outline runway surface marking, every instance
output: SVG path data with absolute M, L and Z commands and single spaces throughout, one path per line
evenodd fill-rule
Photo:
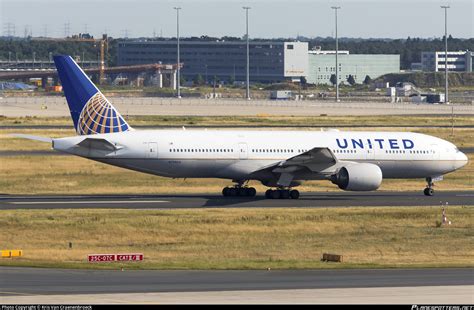
M 472 294 L 474 286 L 470 285 L 463 286 L 434 286 L 412 287 L 400 287 L 333 289 L 299 289 L 277 290 L 230 291 L 196 292 L 164 292 L 142 293 L 58 295 L 2 296 L 2 304 L 22 304 L 37 303 L 60 304 L 158 304 L 310 304 L 331 304 L 335 303 L 354 304 L 472 304 L 473 300 Z
M 117 204 L 130 203 L 134 204 L 147 203 L 168 203 L 171 201 L 157 200 L 147 201 L 143 200 L 143 201 L 139 200 L 135 201 L 121 200 L 117 201 L 36 201 L 14 202 L 7 202 L 10 204 L 22 205 L 27 204 L 25 205 L 44 204 L 89 204 L 93 203 L 94 204 Z
M 265 199 L 261 194 L 251 198 L 247 197 L 224 197 L 220 195 L 207 193 L 199 194 L 118 194 L 78 195 L 0 195 L 0 210 L 15 209 L 61 209 L 78 207 L 83 208 L 116 208 L 125 209 L 158 208 L 175 209 L 198 208 L 262 208 L 303 207 L 312 208 L 335 207 L 369 207 L 438 206 L 447 204 L 452 205 L 474 206 L 474 191 L 437 191 L 433 197 L 424 196 L 422 192 L 390 192 L 380 191 L 378 192 L 303 192 L 299 200 Z

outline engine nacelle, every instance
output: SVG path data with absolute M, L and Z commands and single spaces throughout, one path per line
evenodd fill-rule
M 379 188 L 382 182 L 382 172 L 379 166 L 373 164 L 367 163 L 353 163 L 355 164 L 350 164 L 341 168 L 338 173 L 331 176 L 332 183 L 336 184 L 341 189 L 349 191 L 370 191 L 375 190 Z

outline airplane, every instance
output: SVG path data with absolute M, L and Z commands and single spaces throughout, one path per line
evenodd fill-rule
M 76 131 L 76 136 L 53 139 L 27 135 L 21 137 L 51 143 L 54 150 L 86 158 L 103 163 L 150 174 L 173 178 L 217 178 L 233 180 L 234 185 L 223 188 L 222 195 L 228 197 L 256 197 L 256 188 L 247 186 L 249 181 L 258 181 L 269 188 L 265 193 L 265 197 L 271 199 L 299 199 L 300 193 L 294 188 L 307 180 L 327 180 L 337 185 L 340 189 L 348 191 L 373 191 L 379 188 L 383 179 L 402 178 L 423 178 L 428 182 L 423 194 L 431 197 L 434 193 L 434 182 L 442 179 L 443 175 L 461 168 L 467 164 L 469 158 L 453 144 L 440 138 L 418 133 L 404 132 L 363 132 L 330 130 L 324 131 L 238 130 L 175 130 L 134 130 L 69 55 L 57 55 L 54 60 Z

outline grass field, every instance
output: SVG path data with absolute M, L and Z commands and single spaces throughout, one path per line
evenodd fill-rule
M 1 248 L 18 248 L 24 250 L 24 257 L 17 259 L 0 259 L 0 265 L 38 266 L 86 268 L 120 268 L 195 269 L 337 268 L 420 267 L 453 267 L 474 266 L 473 230 L 474 220 L 474 208 L 449 206 L 447 214 L 453 225 L 437 227 L 436 221 L 441 221 L 441 207 L 365 207 L 318 209 L 212 209 L 190 210 L 10 210 L 2 211 L 0 242 Z M 145 256 L 145 261 L 140 263 L 92 265 L 86 262 L 88 253 L 142 252 Z M 321 262 L 322 253 L 344 254 L 344 264 Z M 71 250 L 68 245 L 70 241 L 73 245 Z
M 279 125 L 325 126 L 329 125 L 335 127 L 343 125 L 365 125 L 369 126 L 386 125 L 414 127 L 422 125 L 445 126 L 452 126 L 452 116 L 438 115 L 427 116 L 419 115 L 408 115 L 400 116 L 395 115 L 373 116 L 294 116 L 290 115 L 284 116 L 260 115 L 255 116 L 189 116 L 129 116 L 127 119 L 131 126 L 161 126 L 166 125 L 179 127 L 197 125 L 201 126 L 212 125 L 233 125 L 237 126 L 254 125 L 266 125 L 264 126 Z M 0 115 L 0 125 L 7 125 L 11 126 L 20 125 L 58 125 L 73 126 L 70 117 L 18 117 L 10 118 Z M 474 118 L 470 116 L 456 115 L 454 121 L 454 126 L 474 125 Z

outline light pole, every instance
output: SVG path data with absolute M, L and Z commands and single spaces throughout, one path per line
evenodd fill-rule
M 449 6 L 441 6 L 445 11 L 445 98 L 444 103 L 449 103 L 448 96 L 448 56 L 447 37 L 447 9 L 451 7 Z
M 174 7 L 177 13 L 177 98 L 181 98 L 180 91 L 180 48 L 179 29 L 179 10 L 181 10 L 181 7 Z
M 246 96 L 247 100 L 250 100 L 249 81 L 249 43 L 248 24 L 248 9 L 249 11 L 250 7 L 244 7 L 242 8 L 246 10 Z
M 335 71 L 336 69 L 336 102 L 339 102 L 339 78 L 338 59 L 338 32 L 337 13 L 338 9 L 342 8 L 338 6 L 332 6 L 331 8 L 335 10 L 335 31 L 336 49 L 335 58 L 336 62 L 336 66 Z

